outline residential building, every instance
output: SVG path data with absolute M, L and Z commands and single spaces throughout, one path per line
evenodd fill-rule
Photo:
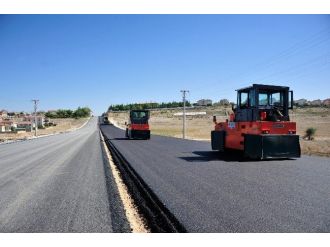
M 17 127 L 17 123 L 12 120 L 0 120 L 0 124 L 8 125 L 8 126 L 16 128 Z
M 8 113 L 6 110 L 1 110 L 0 113 L 0 118 L 6 118 Z
M 11 132 L 12 130 L 11 126 L 7 124 L 1 123 L 0 124 L 0 132 Z
M 322 102 L 320 99 L 316 99 L 318 100 L 314 100 L 310 102 L 310 105 L 313 106 L 321 106 Z
M 6 132 L 6 126 L 5 125 L 0 123 L 0 133 Z
M 18 122 L 17 125 L 17 130 L 22 130 L 31 131 L 31 128 L 32 122 L 28 121 L 21 121 L 23 122 Z
M 293 102 L 298 106 L 304 106 L 308 104 L 308 101 L 305 99 L 300 99 Z
M 9 132 L 11 131 L 11 127 L 7 125 L 0 123 L 0 133 Z
M 45 118 L 42 116 L 37 116 L 37 126 L 40 127 L 44 127 L 45 123 Z M 23 122 L 24 121 L 32 122 L 34 125 L 35 121 L 35 117 L 33 116 L 26 116 L 23 118 Z
M 14 128 L 16 129 L 17 128 L 17 124 L 13 121 L 9 120 L 0 120 L 0 124 L 1 128 L 0 132 L 11 132 L 13 127 Z
M 328 106 L 329 108 L 330 104 L 330 98 L 323 100 L 322 104 L 325 106 Z
M 200 99 L 202 100 L 198 100 L 196 103 L 197 106 L 207 106 L 212 105 L 212 100 L 208 99 Z

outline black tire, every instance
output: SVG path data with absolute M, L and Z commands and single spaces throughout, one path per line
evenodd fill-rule
M 225 148 L 226 132 L 222 130 L 223 131 L 211 131 L 211 144 L 212 150 L 217 150 L 221 152 L 224 152 Z

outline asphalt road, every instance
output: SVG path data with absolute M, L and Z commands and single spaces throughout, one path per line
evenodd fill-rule
M 85 127 L 73 132 L 16 143 L 0 145 L 0 232 L 126 232 L 130 230 L 120 201 L 116 187 L 111 176 L 105 165 L 101 147 L 97 119 L 92 118 Z
M 242 159 L 236 154 L 221 156 L 215 152 L 211 151 L 210 143 L 205 142 L 185 140 L 167 137 L 152 136 L 150 140 L 128 140 L 124 138 L 124 131 L 112 126 L 101 126 L 104 132 L 159 198 L 184 226 L 190 232 L 330 232 L 330 158 L 304 156 L 296 160 L 248 161 Z

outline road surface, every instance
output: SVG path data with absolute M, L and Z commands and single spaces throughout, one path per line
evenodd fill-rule
M 73 132 L 21 142 L 0 145 L 0 232 L 126 232 L 130 231 L 117 191 L 110 173 L 106 172 L 101 147 L 97 119 L 93 117 L 85 127 Z
M 124 131 L 112 126 L 101 126 L 102 130 L 111 141 L 159 198 L 184 226 L 188 232 L 330 232 L 330 158 L 304 156 L 295 160 L 255 161 L 245 161 L 235 155 L 219 156 L 219 154 L 211 151 L 210 143 L 157 136 L 152 136 L 150 140 L 128 140 L 124 138 Z

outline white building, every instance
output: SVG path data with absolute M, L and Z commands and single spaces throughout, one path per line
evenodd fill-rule
M 5 125 L 0 123 L 0 133 L 5 132 L 6 132 L 6 126 Z
M 14 128 L 16 129 L 17 128 L 17 124 L 14 122 L 10 120 L 4 120 L 0 121 L 0 132 L 11 132 L 13 127 Z
M 308 104 L 308 101 L 305 99 L 301 99 L 294 101 L 295 104 L 299 106 L 304 106 Z
M 38 127 L 44 127 L 45 122 L 45 118 L 42 116 L 37 116 L 37 123 Z M 26 116 L 25 118 L 24 116 L 24 121 L 32 122 L 33 123 L 33 127 L 35 122 L 35 117 L 33 116 Z

